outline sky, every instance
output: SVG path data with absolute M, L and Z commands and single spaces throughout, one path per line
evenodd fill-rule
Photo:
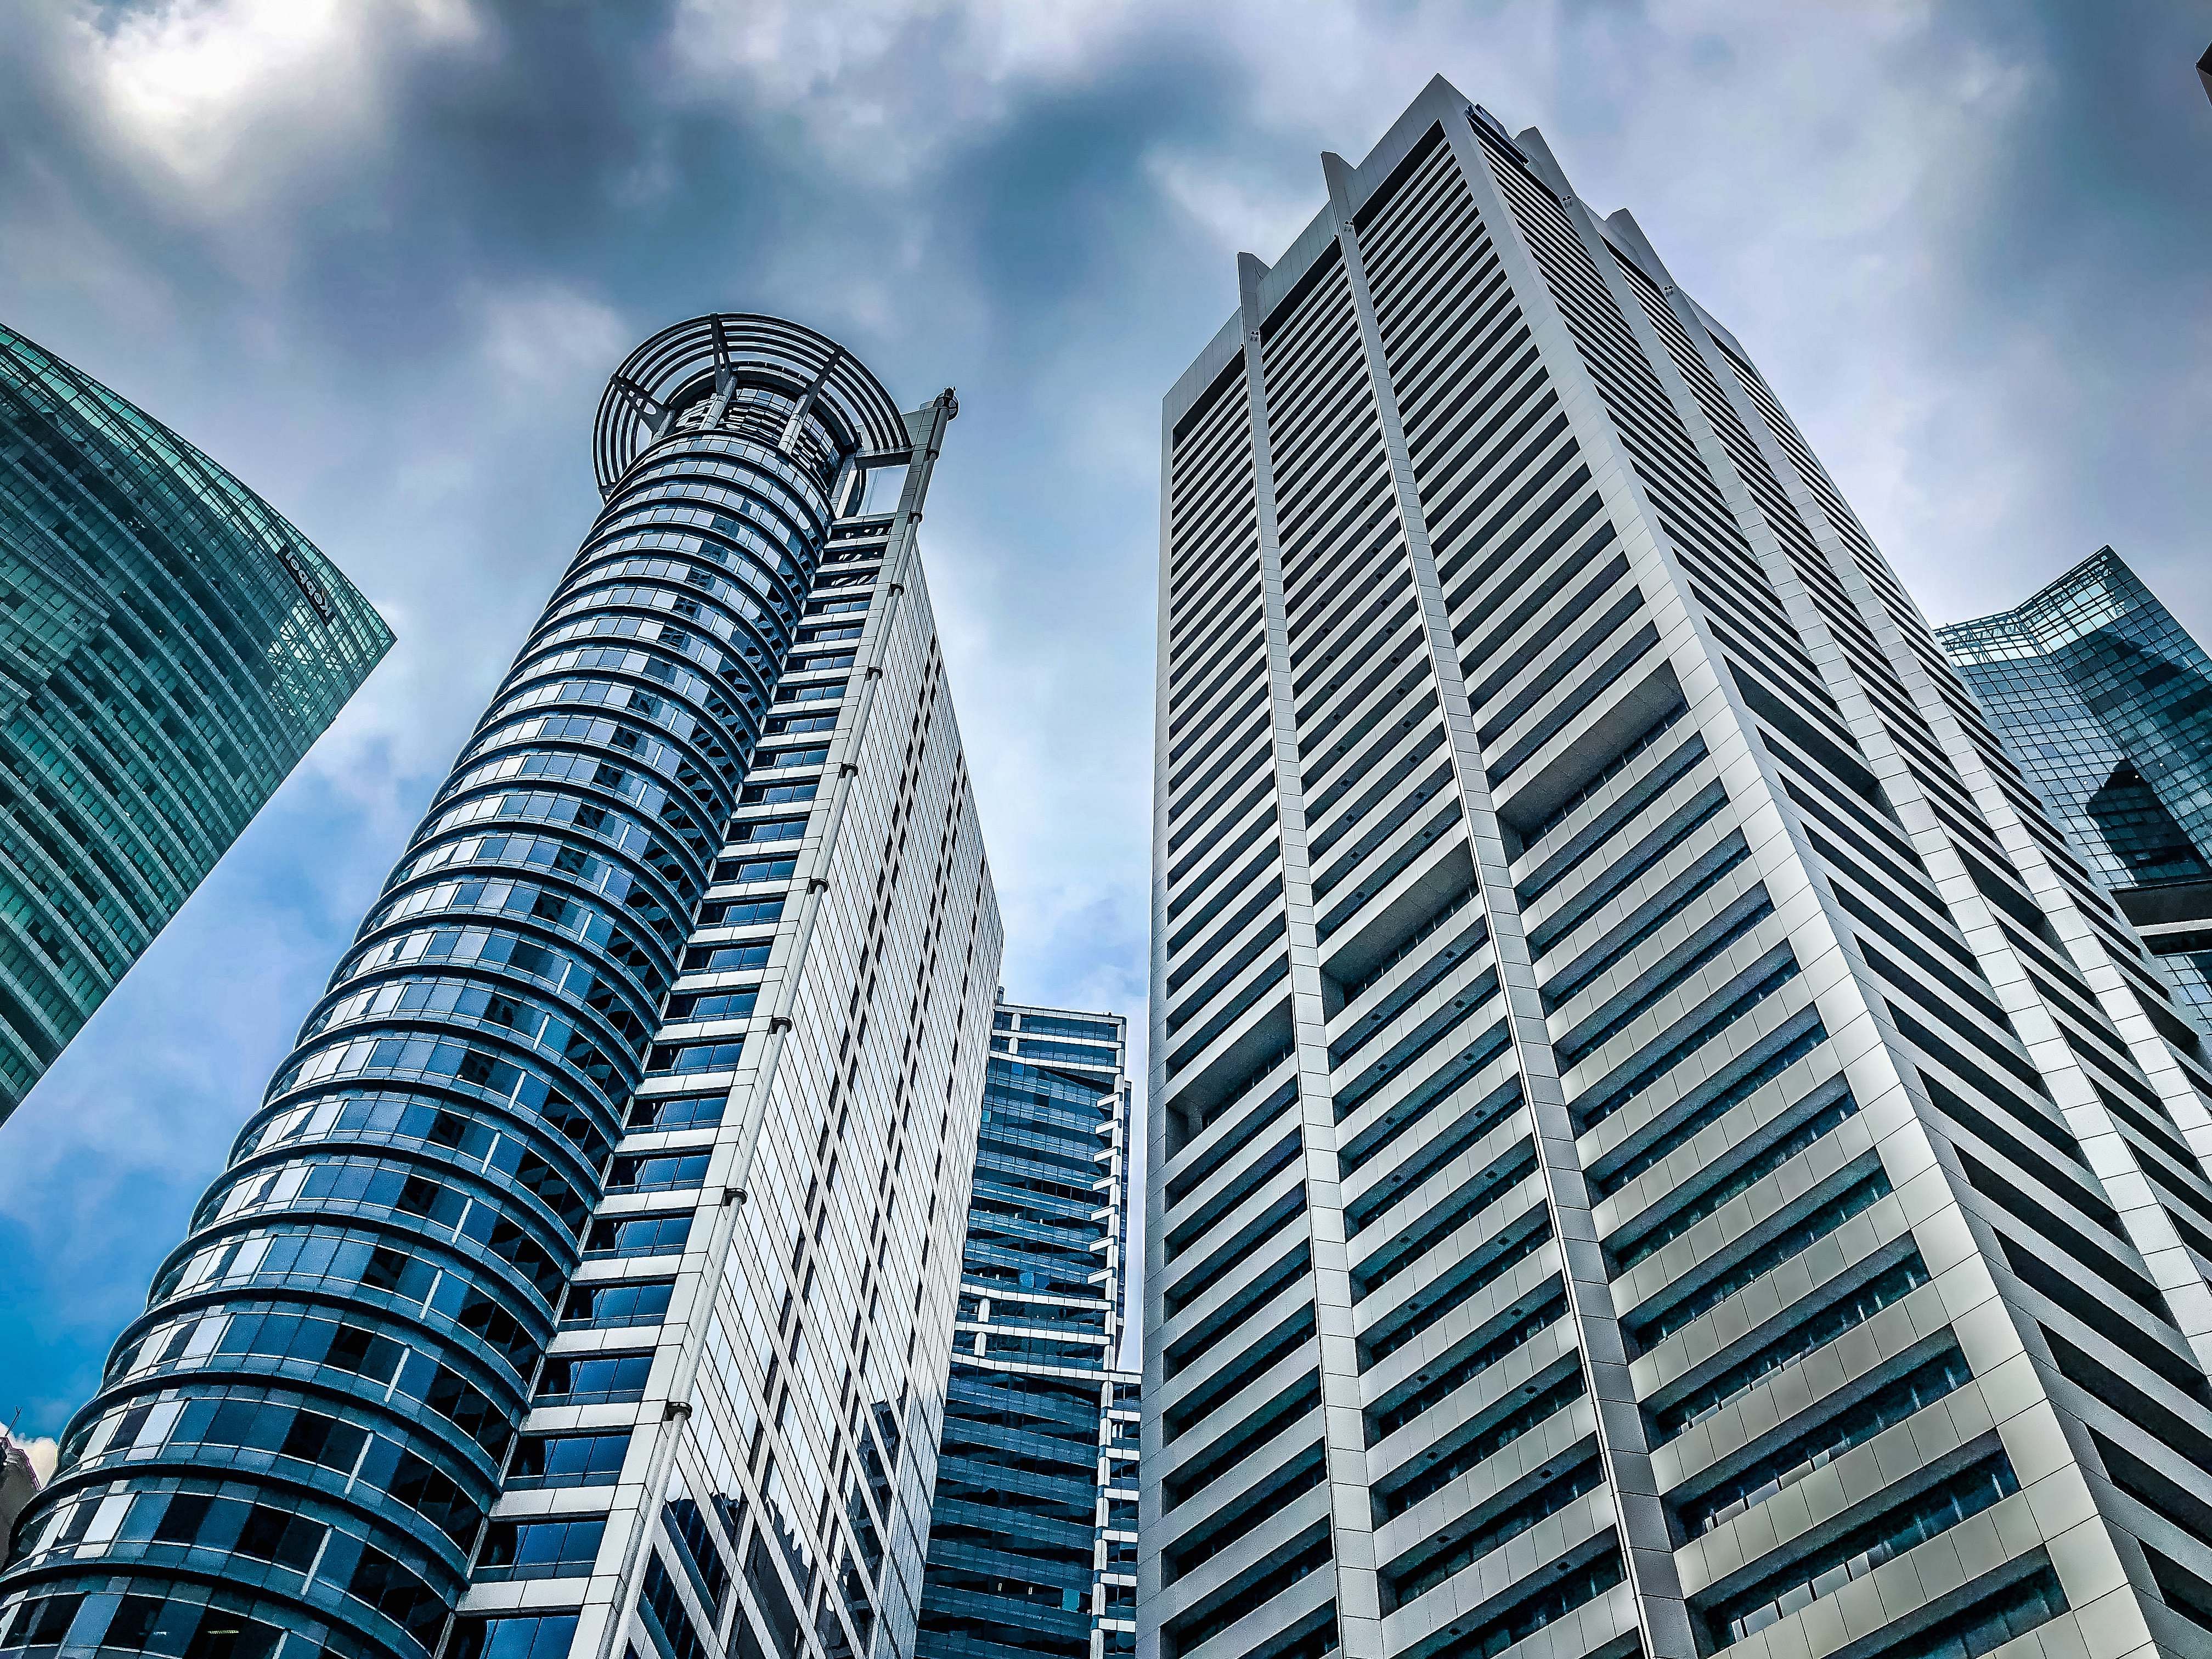
M 398 632 L 392 656 L 0 1133 L 0 1424 L 52 1436 L 96 1385 L 99 1371 L 594 512 L 588 425 L 605 376 L 647 334 L 706 309 L 778 312 L 840 339 L 909 407 L 954 385 L 963 407 L 934 480 L 923 545 L 1008 937 L 1004 982 L 1017 1000 L 1144 1013 L 1160 397 L 1234 307 L 1236 252 L 1274 258 L 1322 203 L 1322 149 L 1358 159 L 1438 71 L 1516 130 L 1536 125 L 1598 212 L 1630 205 L 1677 279 L 1743 340 L 1932 620 L 2002 609 L 2109 542 L 2202 639 L 2212 639 L 2212 106 L 2194 71 L 2212 16 L 2191 0 L 1834 0 L 1318 4 L 1304 0 L 627 0 L 598 6 L 522 0 L 26 0 L 0 33 L 0 319 L 132 398 L 259 489 L 354 578 Z

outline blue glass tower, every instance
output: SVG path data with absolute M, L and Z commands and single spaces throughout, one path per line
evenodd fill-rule
M 2212 659 L 2119 556 L 2107 546 L 2013 610 L 1937 629 L 1938 641 L 1989 714 L 1991 726 L 2096 875 L 2137 926 L 2184 1004 L 2212 1029 Z
M 280 514 L 200 451 L 117 394 L 17 333 L 0 326 L 0 1119 L 3 1121 L 244 829 L 391 647 L 392 632 L 347 579 Z
M 1138 1376 L 1115 1369 L 1122 1333 L 1129 1091 L 1123 1076 L 1126 1024 L 1119 1017 L 1000 1004 L 988 1066 L 917 1653 L 929 1659 L 1085 1659 L 1133 1649 Z

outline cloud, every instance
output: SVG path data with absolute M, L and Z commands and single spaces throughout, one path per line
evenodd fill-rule
M 58 1463 L 58 1443 L 52 1437 L 37 1437 L 21 1443 L 33 1472 L 42 1484 L 52 1479 Z

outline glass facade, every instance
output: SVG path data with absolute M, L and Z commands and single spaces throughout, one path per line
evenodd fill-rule
M 690 1655 L 763 1641 L 782 1655 L 908 1652 L 957 1276 L 950 1176 L 969 1163 L 1000 939 L 912 532 L 952 404 L 949 394 L 908 416 L 835 343 L 776 319 L 716 315 L 676 326 L 641 346 L 610 383 L 595 439 L 604 507 L 207 1197 L 64 1443 L 61 1468 L 26 1521 L 0 1592 L 0 1651 L 93 1645 L 191 1656 Z M 908 472 L 896 511 L 858 517 L 871 470 Z
M 19 334 L 0 326 L 0 1121 L 10 1112 L 222 856 L 392 645 L 391 631 L 346 578 L 282 515 L 201 452 L 112 392 Z
M 2015 1653 L 2212 1653 L 2212 1526 L 2197 1493 L 2212 1485 L 2212 1073 L 2137 938 L 2012 764 L 1909 596 L 1738 341 L 1680 288 L 1631 215 L 1594 216 L 1535 131 L 1512 135 L 1439 78 L 1358 167 L 1322 157 L 1326 205 L 1274 264 L 1240 259 L 1237 307 L 1164 407 L 1138 1642 L 1139 1659 L 1860 1659 Z M 2149 757 L 2100 805 L 2129 845 L 2170 858 Z
M 1138 1376 L 1115 1369 L 1123 1338 L 1129 1091 L 1123 1073 L 1127 1028 L 1120 1017 L 1001 1003 L 995 1009 L 966 1241 L 917 1651 L 929 1659 L 1091 1659 L 1133 1648 Z
M 2212 659 L 2109 546 L 2045 587 L 2015 610 L 1937 629 L 1938 641 L 1987 714 L 1991 726 L 2094 872 L 2136 923 L 2182 1000 L 2205 1030 L 2212 1024 Z

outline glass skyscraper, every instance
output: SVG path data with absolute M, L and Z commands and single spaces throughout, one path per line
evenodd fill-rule
M 0 326 L 0 1121 L 3 1121 L 215 865 L 392 645 L 391 631 L 346 578 L 281 514 L 197 448 L 110 390 L 17 333 Z
M 954 401 L 949 392 L 908 414 L 835 342 L 775 318 L 714 314 L 663 331 L 622 364 L 599 406 L 593 450 L 605 506 L 199 1210 L 63 1442 L 60 1470 L 29 1511 L 0 1591 L 0 1652 L 118 1650 L 198 1659 L 691 1659 L 910 1654 L 1000 934 L 915 532 Z
M 1121 1017 L 1001 1003 L 994 1013 L 921 1621 L 923 1659 L 1096 1659 L 1133 1646 L 1138 1376 L 1116 1369 L 1122 1334 L 1130 1093 L 1123 1075 L 1127 1027 Z
M 1937 629 L 1937 641 L 1986 711 L 1992 726 L 2094 872 L 2136 924 L 2179 995 L 2212 1032 L 2212 659 L 2109 546 L 2011 611 Z
M 1324 155 L 1325 207 L 1274 264 L 1240 258 L 1238 308 L 1165 399 L 1138 1645 L 1140 1659 L 1914 1659 L 2212 1653 L 2212 1290 L 2211 1074 L 2134 933 L 2045 815 L 1895 577 L 1738 341 L 1678 286 L 1630 216 L 1595 216 L 1533 131 L 1516 137 L 1438 79 L 1357 167 Z

